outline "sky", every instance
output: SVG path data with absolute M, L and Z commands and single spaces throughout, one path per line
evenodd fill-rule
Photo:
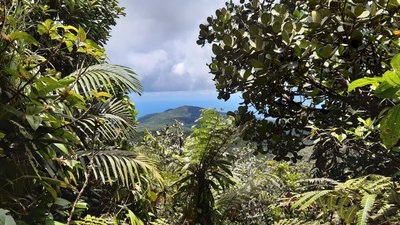
M 121 17 L 111 32 L 112 36 L 105 48 L 111 63 L 129 66 L 139 75 L 145 91 L 142 96 L 130 95 L 139 111 L 139 116 L 162 111 L 184 105 L 190 105 L 208 108 L 214 108 L 227 111 L 236 109 L 240 100 L 239 96 L 235 95 L 227 102 L 217 99 L 217 94 L 212 79 L 214 75 L 210 74 L 206 64 L 210 62 L 212 54 L 209 46 L 201 47 L 196 44 L 200 24 L 206 22 L 206 18 L 214 14 L 216 9 L 224 6 L 225 0 L 120 0 L 120 5 L 125 7 L 126 17 Z

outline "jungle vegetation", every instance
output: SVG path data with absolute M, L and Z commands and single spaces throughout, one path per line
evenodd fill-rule
M 229 1 L 203 24 L 199 28 L 198 45 L 211 45 L 213 52 L 209 66 L 221 99 L 229 100 L 231 94 L 240 93 L 244 101 L 239 108 L 225 116 L 212 109 L 205 109 L 188 134 L 178 122 L 154 132 L 145 131 L 139 142 L 135 128 L 137 110 L 127 94 L 144 92 L 139 77 L 132 68 L 108 63 L 103 47 L 108 40 L 111 28 L 124 13 L 117 0 L 34 0 L 2 0 L 0 7 L 0 225 L 130 224 L 137 225 L 198 224 L 202 225 L 223 224 L 251 225 L 256 224 L 341 224 L 345 225 L 386 224 L 400 224 L 400 189 L 399 184 L 400 140 L 400 0 L 298 0 L 294 1 L 252 0 Z

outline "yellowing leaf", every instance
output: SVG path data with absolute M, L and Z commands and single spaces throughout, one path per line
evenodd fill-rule
M 82 27 L 79 27 L 77 35 L 78 39 L 83 42 L 86 40 L 86 33 Z
M 107 92 L 97 92 L 93 94 L 94 97 L 99 98 L 103 97 L 110 98 L 113 96 L 109 93 Z

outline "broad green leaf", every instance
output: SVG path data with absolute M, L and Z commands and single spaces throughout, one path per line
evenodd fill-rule
M 43 119 L 39 116 L 29 115 L 25 115 L 25 117 L 32 129 L 36 131 L 41 124 L 42 120 Z
M 381 120 L 380 127 L 380 134 L 384 145 L 388 148 L 390 148 L 396 145 L 400 138 L 400 105 L 399 105 L 392 107 L 388 112 L 386 116 Z
M 384 73 L 383 77 L 386 82 L 392 86 L 397 87 L 395 86 L 400 86 L 400 78 L 399 74 L 396 73 L 392 71 L 388 71 Z
M 61 79 L 57 82 L 59 83 L 60 83 L 60 84 L 65 86 L 70 84 L 74 82 L 76 79 L 75 77 L 66 77 Z
M 78 29 L 76 27 L 69 25 L 65 26 L 63 26 L 64 30 L 72 30 L 76 32 L 78 32 Z
M 0 140 L 4 138 L 6 135 L 6 134 L 0 131 Z
M 223 37 L 223 41 L 225 45 L 231 47 L 233 43 L 233 39 L 232 36 L 228 35 L 226 35 Z
M 312 11 L 311 15 L 312 17 L 313 22 L 318 23 L 322 22 L 321 21 L 321 14 L 317 11 Z
M 289 34 L 291 34 L 293 31 L 293 26 L 292 22 L 286 22 L 283 27 L 283 30 L 287 32 Z
M 333 49 L 331 45 L 327 45 L 327 46 L 322 47 L 317 50 L 317 55 L 322 58 L 324 59 L 328 59 L 331 56 Z
M 269 13 L 263 13 L 261 16 L 261 22 L 266 25 L 269 25 L 271 23 L 272 19 L 272 15 Z
M 65 206 L 69 206 L 71 203 L 71 202 L 65 199 L 61 198 L 56 198 L 54 202 L 54 204 L 65 207 Z
M 103 97 L 110 98 L 113 96 L 109 93 L 107 92 L 97 92 L 93 94 L 94 97 L 99 98 Z
M 125 215 L 129 218 L 131 225 L 144 225 L 143 221 L 140 220 L 132 211 L 128 209 L 128 213 Z
M 264 66 L 264 63 L 256 59 L 252 59 L 251 58 L 250 63 L 254 68 L 264 68 L 265 64 Z
M 40 35 L 41 35 L 45 34 L 48 30 L 46 28 L 43 24 L 38 24 L 37 26 L 37 30 Z
M 281 33 L 282 37 L 282 40 L 287 46 L 290 42 L 290 38 L 288 34 L 284 29 Z
M 400 87 L 394 87 L 391 85 L 386 81 L 380 83 L 376 90 L 374 92 L 375 95 L 380 98 L 396 98 L 397 96 L 397 92 L 400 88 Z
M 396 72 L 399 77 L 400 71 L 400 54 L 396 54 L 398 55 L 395 55 L 392 59 L 390 63 L 392 67 Z
M 26 42 L 34 45 L 37 46 L 39 45 L 39 42 L 29 34 L 25 32 L 17 31 L 10 34 L 10 36 L 11 40 L 21 40 L 26 41 Z
M 76 204 L 76 208 L 81 209 L 87 209 L 88 207 L 86 202 L 80 201 Z
M 212 47 L 212 52 L 216 55 L 217 55 L 221 54 L 222 50 L 220 46 L 216 44 L 213 44 Z
M 8 212 L 10 211 L 6 210 L 0 208 L 0 224 L 3 225 L 16 225 L 15 221 L 14 221 L 13 217 L 8 214 Z
M 342 134 L 338 134 L 334 132 L 333 132 L 330 134 L 334 137 L 341 143 L 347 138 L 347 135 L 343 133 Z
M 67 155 L 71 155 L 70 154 L 68 150 L 65 146 L 64 144 L 58 143 L 53 144 L 60 150 Z
M 394 6 L 400 6 L 400 0 L 390 0 L 390 4 L 392 4 Z
M 41 23 L 37 25 L 37 30 L 40 35 L 42 35 L 49 32 L 51 28 L 51 24 L 53 23 L 53 20 L 49 19 L 46 19 L 45 22 L 41 22 Z
M 46 220 L 45 223 L 45 225 L 67 225 L 65 223 L 57 222 L 59 221 L 50 220 Z
M 82 42 L 84 42 L 86 39 L 86 33 L 82 27 L 79 27 L 77 34 L 78 39 Z
M 281 25 L 282 25 L 280 21 L 276 21 L 275 23 L 274 21 L 272 28 L 275 33 L 277 33 L 281 31 Z
M 58 80 L 53 77 L 42 77 L 36 81 L 35 84 L 35 85 L 38 90 L 39 95 L 45 95 L 56 90 L 57 89 L 64 87 L 64 85 L 58 82 Z
M 360 18 L 365 18 L 369 16 L 370 14 L 370 12 L 368 11 L 364 11 L 357 17 Z

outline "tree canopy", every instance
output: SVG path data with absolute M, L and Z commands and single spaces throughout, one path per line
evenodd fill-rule
M 376 124 L 382 110 L 394 103 L 390 101 L 383 101 L 377 96 L 384 96 L 393 90 L 382 86 L 374 92 L 378 95 L 371 95 L 373 90 L 363 88 L 353 92 L 347 92 L 350 83 L 360 78 L 380 76 L 390 68 L 389 63 L 391 59 L 398 51 L 400 42 L 396 32 L 400 28 L 399 15 L 399 0 L 310 1 L 303 0 L 293 1 L 247 1 L 241 0 L 240 3 L 227 2 L 225 7 L 216 11 L 215 16 L 207 17 L 207 23 L 200 25 L 199 45 L 211 44 L 214 55 L 209 65 L 220 99 L 228 100 L 233 93 L 240 93 L 244 101 L 235 114 L 238 124 L 252 124 L 245 135 L 245 139 L 255 141 L 266 147 L 259 150 L 274 154 L 276 158 L 296 161 L 300 158 L 297 152 L 308 145 L 313 145 L 313 157 L 316 161 L 317 173 L 337 178 L 374 172 L 384 174 L 391 174 L 398 163 L 398 158 L 380 142 L 379 133 L 371 127 Z
M 0 225 L 134 224 L 397 224 L 400 217 L 400 53 L 399 0 L 259 0 L 227 2 L 226 7 L 216 11 L 216 17 L 208 17 L 208 24 L 200 25 L 199 45 L 211 44 L 214 54 L 209 66 L 214 75 L 219 97 L 228 100 L 232 93 L 242 93 L 243 102 L 236 113 L 222 114 L 212 109 L 204 110 L 187 137 L 179 122 L 156 132 L 145 130 L 142 140 L 135 133 L 136 115 L 135 104 L 128 98 L 130 93 L 141 94 L 143 90 L 138 75 L 130 67 L 108 64 L 103 46 L 109 36 L 110 28 L 123 13 L 116 0 L 0 0 Z M 297 161 L 311 149 L 311 161 Z M 281 162 L 271 159 L 271 154 L 253 154 L 255 151 L 272 154 Z M 239 138 L 254 141 L 246 143 Z
M 131 207 L 120 206 L 123 202 L 140 197 L 155 187 L 162 186 L 162 179 L 153 161 L 138 153 L 132 152 L 132 147 L 128 143 L 134 133 L 136 111 L 133 103 L 128 96 L 129 92 L 140 93 L 144 90 L 136 73 L 128 67 L 105 63 L 106 56 L 102 47 L 109 35 L 111 25 L 114 25 L 116 17 L 122 13 L 116 1 L 1 1 L 0 34 L 0 165 L 0 223 L 9 225 L 20 224 L 57 224 L 59 220 L 69 224 L 92 218 L 90 214 L 99 216 L 105 213 L 105 206 L 101 204 L 101 197 L 108 198 L 107 210 L 118 220 L 128 218 L 122 214 L 116 215 L 123 209 L 133 221 L 133 210 L 138 214 L 149 202 L 139 203 Z

